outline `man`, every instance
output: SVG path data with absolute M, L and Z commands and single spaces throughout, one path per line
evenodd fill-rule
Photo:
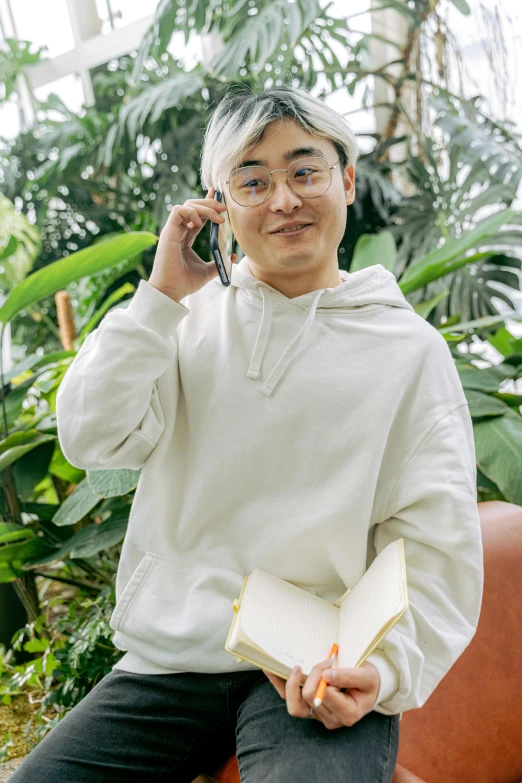
M 57 400 L 60 444 L 70 463 L 85 470 L 142 469 L 116 576 L 117 603 L 111 620 L 116 648 L 127 651 L 111 672 L 54 728 L 17 770 L 12 782 L 191 780 L 237 752 L 242 783 L 306 781 L 310 783 L 390 783 L 398 754 L 400 713 L 421 707 L 475 635 L 482 600 L 483 566 L 471 418 L 446 341 L 405 300 L 392 273 L 379 264 L 350 274 L 339 269 L 337 251 L 355 195 L 356 140 L 343 118 L 304 91 L 287 86 L 257 94 L 231 90 L 216 110 L 206 131 L 202 160 L 206 197 L 175 205 L 161 233 L 150 279 L 141 283 L 127 308 L 113 309 L 87 338 L 61 384 Z M 360 667 L 327 672 L 330 663 L 319 660 L 306 678 L 298 669 L 285 681 L 224 650 L 233 608 L 246 575 L 257 566 L 333 602 L 359 580 L 381 549 L 402 536 L 406 552 L 409 609 Z M 225 212 L 244 256 L 232 269 L 230 286 L 222 286 L 215 264 L 201 260 L 191 246 L 208 220 L 223 224 Z M 311 709 L 321 675 L 329 682 L 321 707 Z M 215 188 L 225 193 L 223 205 L 214 198 Z

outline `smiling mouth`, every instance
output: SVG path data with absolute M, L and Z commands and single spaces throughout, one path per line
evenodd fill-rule
M 279 231 L 273 232 L 273 235 L 284 236 L 291 236 L 303 234 L 310 226 L 310 224 L 303 224 L 301 228 L 284 229 Z

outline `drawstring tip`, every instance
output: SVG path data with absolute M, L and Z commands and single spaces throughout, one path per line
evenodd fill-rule
M 260 375 L 259 371 L 251 370 L 250 369 L 247 373 L 247 377 L 255 379 L 258 379 Z

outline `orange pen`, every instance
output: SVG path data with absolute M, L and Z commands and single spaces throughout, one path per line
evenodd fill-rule
M 323 700 L 327 686 L 327 682 L 322 678 L 321 679 L 313 703 L 314 707 L 320 706 Z M 334 665 L 336 664 L 338 650 L 338 646 L 335 642 L 332 646 L 329 656 L 328 655 L 329 659 L 334 661 Z

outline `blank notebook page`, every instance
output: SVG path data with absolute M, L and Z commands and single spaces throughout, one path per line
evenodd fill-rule
M 289 667 L 299 664 L 305 674 L 309 674 L 314 665 L 328 658 L 332 644 L 337 641 L 339 609 L 320 598 L 274 576 L 259 569 L 254 569 L 246 584 L 238 617 L 241 623 L 241 628 L 252 641 L 273 657 Z
M 388 546 L 380 553 L 378 562 L 374 560 L 359 582 L 357 583 L 349 597 L 341 606 L 338 666 L 352 668 L 365 652 L 367 647 L 393 617 L 401 611 L 404 605 L 402 575 L 401 552 L 398 546 Z

